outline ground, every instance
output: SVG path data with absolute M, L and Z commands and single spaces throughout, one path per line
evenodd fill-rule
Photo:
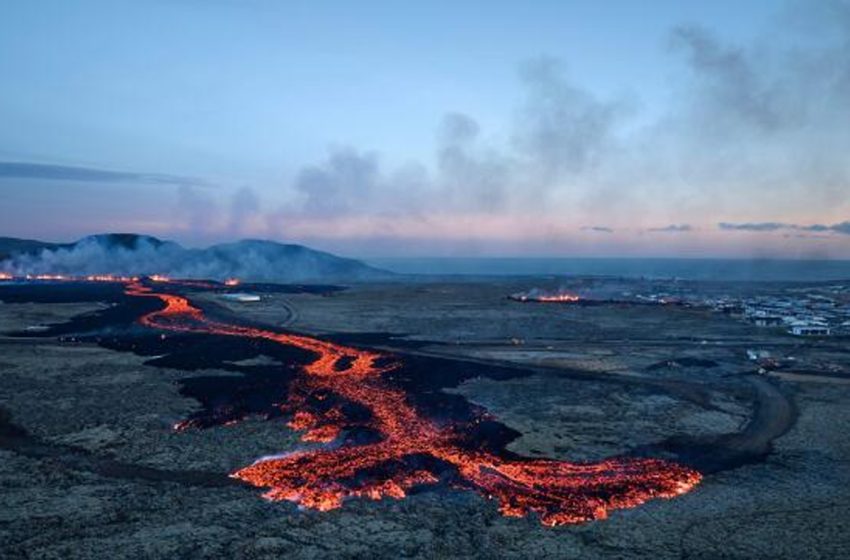
M 704 310 L 670 306 L 572 306 L 517 303 L 504 296 L 534 284 L 526 279 L 479 282 L 401 283 L 355 286 L 332 295 L 272 294 L 258 304 L 225 303 L 212 293 L 199 296 L 245 319 L 313 334 L 354 339 L 404 355 L 437 356 L 522 369 L 526 373 L 505 380 L 479 376 L 442 389 L 487 408 L 491 415 L 520 434 L 508 447 L 523 455 L 587 461 L 630 452 L 693 460 L 706 468 L 703 482 L 688 494 L 615 512 L 606 520 L 554 528 L 543 527 L 535 518 L 504 518 L 493 503 L 471 492 L 437 490 L 380 502 L 353 500 L 331 512 L 300 511 L 292 504 L 264 501 L 260 490 L 232 483 L 225 475 L 261 457 L 294 449 L 299 440 L 282 422 L 253 418 L 231 425 L 175 433 L 173 425 L 199 409 L 199 403 L 180 394 L 180 381 L 192 376 L 234 376 L 232 371 L 202 369 L 190 372 L 145 364 L 151 358 L 112 350 L 72 337 L 0 337 L 0 558 L 195 558 L 218 557 L 273 558 L 827 558 L 842 556 L 850 544 L 850 402 L 848 341 L 839 338 L 805 341 Z M 105 309 L 103 303 L 0 303 L 0 332 L 19 331 Z M 806 370 L 759 373 L 744 351 L 755 347 L 792 355 L 803 364 L 831 364 L 823 376 Z M 721 458 L 716 461 L 695 451 L 700 441 Z

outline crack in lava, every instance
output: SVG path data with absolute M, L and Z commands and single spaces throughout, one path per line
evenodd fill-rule
M 462 426 L 444 425 L 426 417 L 409 402 L 405 392 L 389 383 L 383 374 L 399 365 L 385 365 L 388 355 L 344 346 L 309 337 L 218 322 L 207 318 L 183 296 L 158 292 L 138 282 L 128 284 L 127 295 L 159 298 L 166 306 L 139 319 L 143 325 L 162 330 L 263 339 L 309 351 L 317 357 L 302 369 L 281 409 L 291 415 L 290 428 L 304 431 L 301 440 L 336 444 L 263 459 L 231 475 L 257 487 L 267 488 L 265 497 L 272 500 L 287 500 L 308 508 L 324 511 L 339 508 L 346 498 L 404 498 L 411 489 L 442 483 L 455 488 L 472 490 L 498 502 L 502 515 L 518 517 L 536 513 L 543 524 L 553 526 L 606 518 L 610 510 L 637 506 L 653 498 L 668 498 L 685 493 L 699 483 L 702 475 L 687 467 L 659 459 L 617 457 L 593 463 L 583 463 L 504 456 L 462 444 Z M 308 397 L 326 398 L 329 394 L 370 411 L 367 419 L 351 420 L 337 406 L 318 412 L 305 410 Z M 340 434 L 358 424 L 379 436 L 375 442 L 338 441 Z M 177 429 L 188 427 L 192 422 L 183 422 Z

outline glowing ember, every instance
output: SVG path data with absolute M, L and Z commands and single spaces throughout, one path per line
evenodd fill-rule
M 224 285 L 230 287 L 237 286 L 240 284 L 240 280 L 235 278 L 230 278 L 224 281 Z
M 127 283 L 139 281 L 137 277 L 124 276 L 106 275 L 90 275 L 85 278 L 86 281 L 93 282 L 106 282 Z
M 71 279 L 70 277 L 64 275 L 54 274 L 39 274 L 37 275 L 26 275 L 26 280 L 51 281 L 63 281 Z
M 538 515 L 542 523 L 552 526 L 605 518 L 611 510 L 636 506 L 652 498 L 670 498 L 689 491 L 702 479 L 700 474 L 686 467 L 657 459 L 614 458 L 596 463 L 574 463 L 545 459 L 530 459 L 476 449 L 464 444 L 465 425 L 441 423 L 425 416 L 410 403 L 405 393 L 388 381 L 383 374 L 400 366 L 389 362 L 389 355 L 338 345 L 313 338 L 218 322 L 207 318 L 183 296 L 156 292 L 138 282 L 128 285 L 128 295 L 160 299 L 165 308 L 141 317 L 140 322 L 149 327 L 180 332 L 201 333 L 261 339 L 309 351 L 316 356 L 290 386 L 288 399 L 280 409 L 291 417 L 289 427 L 303 432 L 302 440 L 312 442 L 334 442 L 334 446 L 317 447 L 259 461 L 231 475 L 255 486 L 267 488 L 265 497 L 272 500 L 287 500 L 312 509 L 324 511 L 340 507 L 346 498 L 403 499 L 412 488 L 436 485 L 441 482 L 455 488 L 472 490 L 498 502 L 501 513 L 507 516 Z M 366 429 L 377 436 L 366 442 L 339 441 L 341 434 L 354 428 Z M 369 414 L 355 416 L 332 404 L 338 401 L 356 405 Z M 317 413 L 308 402 L 331 403 Z M 191 426 L 191 420 L 174 426 L 181 430 Z
M 548 295 L 540 296 L 536 301 L 545 302 L 575 302 L 580 300 L 579 296 L 571 294 L 556 294 L 554 295 Z
M 140 279 L 135 276 L 124 276 L 108 274 L 96 275 L 78 276 L 59 274 L 27 274 L 17 278 L 29 281 L 58 282 L 92 282 L 115 283 L 129 283 L 136 282 Z M 0 273 L 0 280 L 12 280 L 17 277 L 7 273 Z
M 553 293 L 535 289 L 528 292 L 520 293 L 509 296 L 512 300 L 523 302 L 559 303 L 573 303 L 581 300 L 580 296 L 572 293 L 560 291 Z

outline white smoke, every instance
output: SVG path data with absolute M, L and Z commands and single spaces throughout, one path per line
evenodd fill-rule
M 205 249 L 186 249 L 175 243 L 159 241 L 153 238 L 139 237 L 129 244 L 117 244 L 107 236 L 93 236 L 82 240 L 69 247 L 42 250 L 34 254 L 20 254 L 0 263 L 0 270 L 17 276 L 47 274 L 75 275 L 132 275 L 161 274 L 176 278 L 189 278 L 222 280 L 235 277 L 243 280 L 258 281 L 298 282 L 312 280 L 361 280 L 383 277 L 387 274 L 356 261 L 313 250 L 297 245 L 285 245 L 264 241 L 245 241 L 215 246 Z

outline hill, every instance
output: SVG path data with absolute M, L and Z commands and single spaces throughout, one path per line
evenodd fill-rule
M 187 249 L 176 243 L 150 236 L 130 233 L 110 233 L 88 236 L 68 245 L 13 238 L 0 238 L 0 270 L 20 274 L 66 274 L 73 275 L 106 274 L 136 275 L 141 274 L 164 274 L 181 278 L 199 278 L 222 279 L 235 277 L 247 280 L 280 282 L 333 281 L 355 281 L 374 280 L 391 277 L 391 273 L 369 266 L 357 260 L 341 257 L 297 244 L 285 244 L 264 240 L 245 240 L 198 249 Z

